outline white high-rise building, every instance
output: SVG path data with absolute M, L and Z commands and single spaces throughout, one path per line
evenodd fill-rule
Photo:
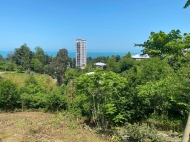
M 86 51 L 86 40 L 81 39 L 77 39 L 76 42 L 76 66 L 81 67 L 82 66 L 86 66 L 87 65 L 87 61 L 86 56 L 87 58 Z

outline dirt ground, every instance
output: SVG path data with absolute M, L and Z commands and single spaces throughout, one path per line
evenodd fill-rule
M 0 72 L 0 75 L 3 75 L 4 73 L 5 72 Z
M 52 114 L 40 112 L 18 112 L 14 113 L 0 113 L 0 142 L 102 142 L 107 141 L 99 136 L 101 135 L 96 134 L 94 130 L 91 129 L 85 125 L 78 122 L 71 117 L 71 115 L 65 114 Z

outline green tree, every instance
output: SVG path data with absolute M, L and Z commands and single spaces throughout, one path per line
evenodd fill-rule
M 20 90 L 22 102 L 22 106 L 24 106 L 28 108 L 28 109 L 32 109 L 32 108 L 36 109 L 40 108 L 45 107 L 45 103 L 44 99 L 46 95 L 45 92 L 46 94 L 45 90 L 41 84 L 39 84 L 34 76 L 35 75 L 30 75 L 28 79 L 25 80 L 25 84 Z
M 163 57 L 171 55 L 182 56 L 183 54 L 183 50 L 188 47 L 189 43 L 189 39 L 188 41 L 187 38 L 190 35 L 185 33 L 184 36 L 180 35 L 180 31 L 178 30 L 172 30 L 170 33 L 166 34 L 166 33 L 161 31 L 156 33 L 155 32 L 151 32 L 150 36 L 148 40 L 143 43 L 145 44 L 135 44 L 135 46 L 142 46 L 144 51 L 145 52 L 153 56 L 161 56 Z
M 116 62 L 119 62 L 121 58 L 120 55 L 117 55 L 115 56 Z
M 186 67 L 183 67 L 180 72 L 180 73 L 182 76 L 183 77 L 181 85 L 183 86 L 182 92 L 183 96 L 176 96 L 173 100 L 179 104 L 185 107 L 187 107 L 187 113 L 186 113 L 187 115 L 185 116 L 188 116 L 186 122 L 186 126 L 184 130 L 183 139 L 182 137 L 182 142 L 185 142 L 189 140 L 190 126 L 190 107 L 189 103 L 190 105 L 189 98 L 190 100 L 189 96 L 190 86 L 189 88 L 190 83 L 189 81 L 190 77 L 189 64 L 187 64 Z
M 1 75 L 0 77 L 0 82 L 4 81 L 3 80 L 3 77 Z
M 45 92 L 45 90 L 37 81 L 34 75 L 29 75 L 28 79 L 25 80 L 25 84 L 24 87 L 21 88 L 21 92 L 24 93 L 24 92 L 29 94 L 33 95 L 40 92 L 43 93 L 41 92 Z
M 3 56 L 0 54 L 0 61 L 4 60 Z
M 8 61 L 7 64 L 7 70 L 10 71 L 14 71 L 16 66 L 14 62 L 12 62 Z
M 120 64 L 118 61 L 117 63 L 115 57 L 109 57 L 107 61 L 107 69 L 108 71 L 112 71 L 116 73 L 119 73 L 120 71 Z
M 39 72 L 42 70 L 43 66 L 40 60 L 38 59 L 33 58 L 31 62 L 31 67 L 34 71 Z
M 3 80 L 5 81 L 0 82 L 0 108 L 7 111 L 12 111 L 18 106 L 20 99 L 19 93 L 18 90 L 17 85 L 12 82 L 13 81 L 7 80 Z
M 24 70 L 22 66 L 20 65 L 18 66 L 17 67 L 17 71 L 18 73 L 22 73 Z
M 35 58 L 36 58 L 43 64 L 45 64 L 45 55 L 44 51 L 41 47 L 37 46 L 36 48 L 35 46 L 35 52 L 36 50 L 35 54 Z
M 81 112 L 83 116 L 87 116 L 89 119 L 92 118 L 96 125 L 105 129 L 109 126 L 120 124 L 122 124 L 126 119 L 126 114 L 125 107 L 127 102 L 127 98 L 125 95 L 126 79 L 112 72 L 107 72 L 105 73 L 101 70 L 97 70 L 94 74 L 90 75 L 86 75 L 86 74 L 80 76 L 76 81 L 76 95 L 74 98 L 73 102 L 74 106 L 77 111 L 77 112 Z
M 23 44 L 20 48 L 16 48 L 13 55 L 12 56 L 12 61 L 16 63 L 19 67 L 20 64 L 24 69 L 26 69 L 30 68 L 30 64 L 32 59 L 34 55 L 32 51 L 30 51 L 30 48 L 26 45 L 28 44 Z
M 62 110 L 66 110 L 66 108 L 67 104 L 65 99 L 60 90 L 57 90 L 53 91 L 49 93 L 48 94 L 46 97 L 46 107 L 48 111 L 53 112 Z
M 187 8 L 190 4 L 190 0 L 188 0 L 184 6 L 184 8 Z
M 131 58 L 131 56 L 130 51 L 129 53 L 122 57 L 122 59 L 118 62 L 120 62 L 121 72 L 128 70 L 134 66 L 135 62 L 135 60 Z
M 144 52 L 149 54 L 152 58 L 154 56 L 159 57 L 162 59 L 166 59 L 171 66 L 176 70 L 179 70 L 183 63 L 180 61 L 186 61 L 187 62 L 184 52 L 185 49 L 190 47 L 190 34 L 186 34 L 186 32 L 182 37 L 179 30 L 172 30 L 170 33 L 166 34 L 166 33 L 161 31 L 157 33 L 153 32 L 151 32 L 151 34 L 148 40 L 142 44 L 135 44 L 135 46 L 142 46 Z
M 69 68 L 67 68 L 64 75 L 65 78 L 64 81 L 66 85 L 69 81 L 70 80 L 75 79 L 77 77 L 77 73 L 75 69 Z
M 5 60 L 0 60 L 0 70 L 5 70 L 6 72 L 7 68 L 7 65 Z
M 148 82 L 144 85 L 141 85 L 137 87 L 139 89 L 139 93 L 138 93 L 140 98 L 143 99 L 142 102 L 143 106 L 148 109 L 151 109 L 154 115 L 157 116 L 162 115 L 167 121 L 170 117 L 170 119 L 178 119 L 185 118 L 184 115 L 183 111 L 187 111 L 184 109 L 182 109 L 178 103 L 180 101 L 179 98 L 180 98 L 182 102 L 190 101 L 189 100 L 187 97 L 185 101 L 184 93 L 183 95 L 182 90 L 181 84 L 182 82 L 180 77 L 173 73 L 173 74 L 170 75 L 160 80 L 152 82 L 153 81 Z M 172 109 L 176 107 L 181 108 L 180 110 L 174 110 Z M 178 98 L 178 101 L 173 101 L 177 99 L 175 98 Z M 178 115 L 173 115 L 176 114 Z
M 57 54 L 57 55 L 53 60 L 49 66 L 49 74 L 55 78 L 56 78 L 59 85 L 61 85 L 63 82 L 63 75 L 67 68 L 69 60 L 68 53 L 69 52 L 65 49 L 60 49 L 58 53 Z
M 127 71 L 126 70 L 126 74 L 123 73 L 122 75 L 126 77 L 128 82 L 127 86 L 127 90 L 126 92 L 130 100 L 129 103 L 126 104 L 127 111 L 130 113 L 131 117 L 130 121 L 135 122 L 140 121 L 145 118 L 147 113 L 148 114 L 146 107 L 143 106 L 141 100 L 138 96 L 138 92 L 137 87 L 140 85 L 144 85 L 148 82 L 154 82 L 164 78 L 170 74 L 171 72 L 172 74 L 172 69 L 167 63 L 165 60 L 161 60 L 158 58 L 149 58 L 151 59 L 142 60 L 138 61 L 132 68 Z

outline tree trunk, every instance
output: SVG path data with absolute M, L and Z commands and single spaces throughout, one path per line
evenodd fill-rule
M 184 132 L 182 140 L 182 142 L 188 142 L 189 138 L 190 130 L 190 111 L 188 117 L 188 118 Z
M 24 112 L 24 101 L 22 101 L 22 112 Z

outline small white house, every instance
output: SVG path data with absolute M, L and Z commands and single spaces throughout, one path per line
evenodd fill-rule
M 95 73 L 93 72 L 88 72 L 90 73 L 86 73 L 86 75 L 91 75 Z
M 106 66 L 106 64 L 101 62 L 98 62 L 94 64 L 96 67 L 102 67 Z
M 130 57 L 134 58 L 132 59 L 138 60 L 150 58 L 151 57 L 147 54 L 137 54 Z

